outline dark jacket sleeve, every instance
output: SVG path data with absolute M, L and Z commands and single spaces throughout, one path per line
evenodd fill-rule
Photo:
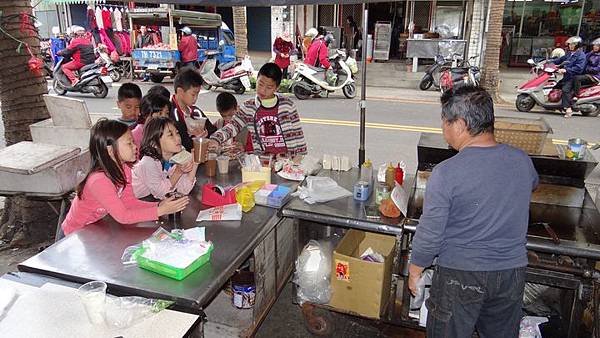
M 565 70 L 572 75 L 578 75 L 583 74 L 584 71 L 586 66 L 586 58 L 585 54 L 581 51 L 577 51 L 573 55 L 569 64 L 565 65 Z
M 180 135 L 182 144 L 187 151 L 192 151 L 193 145 L 193 141 L 189 134 L 188 135 L 187 126 L 185 120 L 179 121 L 177 119 L 175 115 L 175 108 L 173 108 L 170 113 L 170 117 L 175 123 L 175 125 Z
M 588 61 L 586 69 L 586 73 L 591 74 L 599 74 L 600 72 L 600 55 L 598 55 L 592 52 L 589 53 L 587 59 Z

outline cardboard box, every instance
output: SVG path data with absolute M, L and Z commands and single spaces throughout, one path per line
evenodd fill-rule
M 355 313 L 366 317 L 379 319 L 382 314 L 386 309 L 390 291 L 392 262 L 395 254 L 395 237 L 393 236 L 372 233 L 351 229 L 346 234 L 333 253 L 331 282 L 332 296 L 329 305 L 335 308 Z M 360 259 L 360 255 L 369 247 L 383 255 L 385 259 L 384 263 L 369 262 Z

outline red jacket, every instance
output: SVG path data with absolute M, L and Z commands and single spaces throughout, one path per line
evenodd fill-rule
M 314 40 L 307 51 L 307 55 L 303 63 L 313 66 L 317 65 L 316 64 L 317 60 L 319 60 L 319 65 L 324 68 L 330 68 L 330 63 L 328 59 L 328 49 L 323 39 L 319 38 Z
M 84 65 L 90 64 L 95 62 L 96 57 L 95 56 L 94 48 L 90 41 L 83 37 L 75 37 L 70 43 L 66 49 L 62 50 L 59 54 L 63 56 L 71 56 L 73 60 L 74 60 Z
M 181 61 L 184 62 L 196 61 L 198 58 L 198 53 L 197 40 L 191 35 L 186 35 L 181 38 L 178 48 L 181 54 Z

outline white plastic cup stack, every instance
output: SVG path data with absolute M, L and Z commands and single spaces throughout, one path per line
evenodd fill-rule
M 78 294 L 84 306 L 89 319 L 92 324 L 97 325 L 104 324 L 105 318 L 105 307 L 107 284 L 101 281 L 93 281 L 85 284 L 78 288 Z

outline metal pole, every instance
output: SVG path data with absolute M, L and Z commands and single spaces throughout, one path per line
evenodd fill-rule
M 362 41 L 363 39 L 362 48 L 362 61 L 361 84 L 361 99 L 359 103 L 360 111 L 360 135 L 359 158 L 359 166 L 365 162 L 365 146 L 366 112 L 366 77 L 367 59 L 368 37 L 368 8 L 366 3 L 363 3 L 363 28 Z
M 581 11 L 579 20 L 577 32 L 577 36 L 581 35 L 580 34 L 580 32 L 582 21 L 583 16 L 586 2 L 587 1 L 583 0 L 582 6 L 581 7 Z

